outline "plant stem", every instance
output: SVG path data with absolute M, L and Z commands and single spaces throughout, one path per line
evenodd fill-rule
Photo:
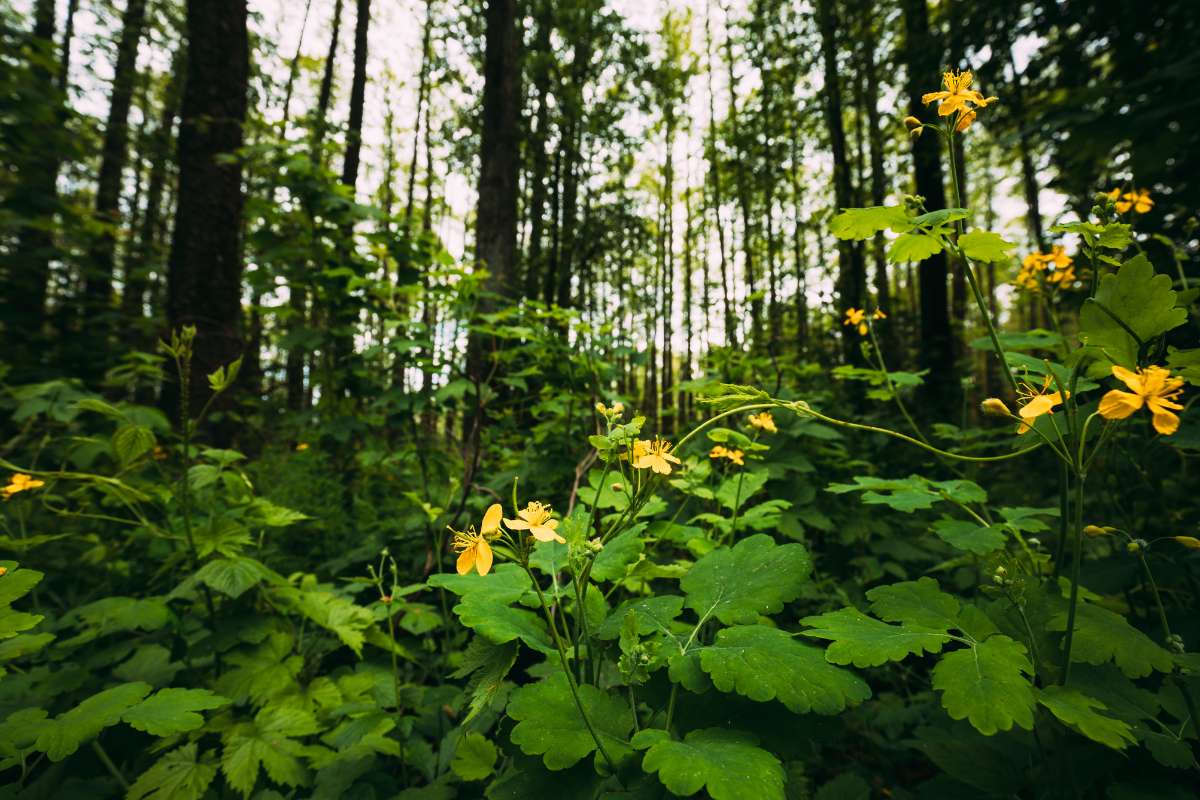
M 1068 685 L 1071 669 L 1071 659 L 1078 600 L 1079 579 L 1082 553 L 1084 488 L 1087 476 L 1085 472 L 1079 472 L 1076 476 L 1073 516 L 1073 522 L 1075 533 L 1074 548 L 1066 636 L 1064 647 L 1064 669 L 1062 685 Z

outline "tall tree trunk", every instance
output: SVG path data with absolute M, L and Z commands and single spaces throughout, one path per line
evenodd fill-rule
M 884 160 L 884 135 L 880 123 L 878 104 L 880 98 L 879 77 L 879 66 L 877 60 L 877 39 L 872 19 L 864 19 L 866 35 L 864 42 L 864 58 L 866 70 L 866 95 L 865 99 L 871 176 L 871 204 L 883 205 L 886 195 L 887 176 Z M 882 234 L 876 234 L 872 244 L 874 267 L 874 290 L 878 307 L 891 311 L 891 293 L 883 238 Z M 880 331 L 885 349 L 890 356 L 892 348 L 888 345 L 892 339 L 889 326 Z
M 533 299 L 539 295 L 540 283 L 544 270 L 543 240 L 545 235 L 545 214 L 547 198 L 546 181 L 549 163 L 547 151 L 549 118 L 549 98 L 551 91 L 551 77 L 550 62 L 553 57 L 551 36 L 554 25 L 554 5 L 552 0 L 540 0 L 537 5 L 536 34 L 534 45 L 533 83 L 537 99 L 536 124 L 527 148 L 531 151 L 532 167 L 528 180 L 530 195 L 527 215 L 530 222 L 530 235 L 528 253 L 524 267 L 525 275 L 524 295 Z
M 108 116 L 104 132 L 96 197 L 95 216 L 100 228 L 91 245 L 85 277 L 82 310 L 84 315 L 83 326 L 90 356 L 81 363 L 93 377 L 97 377 L 111 361 L 109 336 L 114 332 L 112 302 L 117 231 L 121 224 L 120 201 L 123 175 L 128 157 L 129 131 L 128 120 L 137 74 L 137 58 L 145 20 L 146 0 L 128 0 L 123 18 L 121 35 L 119 40 Z
M 789 127 L 790 137 L 790 155 L 791 167 L 790 171 L 792 195 L 793 217 L 793 233 L 792 238 L 794 267 L 797 283 L 794 303 L 797 317 L 797 352 L 803 356 L 808 350 L 808 322 L 805 244 L 805 229 L 801 219 L 802 184 L 800 174 L 800 156 L 798 122 L 792 114 Z
M 211 395 L 205 375 L 243 355 L 241 294 L 243 266 L 238 256 L 243 202 L 241 163 L 229 157 L 242 146 L 247 107 L 249 56 L 246 0 L 187 0 L 188 53 L 186 86 L 183 94 L 178 142 L 179 192 L 169 264 L 167 302 L 168 323 L 172 331 L 193 324 L 197 331 L 187 407 L 195 414 Z M 164 408 L 175 413 L 180 385 L 172 382 L 163 390 Z M 217 442 L 226 444 L 233 436 L 228 424 L 216 431 Z
M 715 219 L 724 310 L 725 345 L 734 350 L 738 349 L 735 301 L 731 294 L 725 232 L 721 214 L 723 200 L 720 157 L 717 148 L 717 130 L 714 104 L 713 77 L 713 52 L 710 25 L 711 0 L 706 1 L 705 32 L 707 63 L 708 110 L 709 114 L 707 144 L 708 175 L 711 183 L 711 210 Z
M 185 54 L 181 46 L 174 56 L 168 82 L 164 91 L 158 124 L 148 137 L 147 156 L 150 163 L 145 205 L 134 247 L 126 261 L 126 281 L 121 300 L 121 315 L 132 331 L 132 346 L 142 348 L 149 347 L 155 326 L 146 324 L 145 305 L 151 275 L 162 270 L 162 254 L 160 250 L 164 195 L 167 187 L 171 148 L 184 78 Z
M 9 344 L 5 359 L 21 367 L 42 361 L 39 355 L 45 352 L 46 304 L 51 262 L 56 252 L 51 223 L 59 208 L 56 184 L 61 161 L 55 147 L 37 147 L 31 131 L 29 151 L 21 153 L 22 164 L 17 173 L 17 181 L 5 203 L 3 210 L 14 214 L 20 221 L 13 252 L 6 260 L 0 295 L 0 314 Z M 55 0 L 36 0 L 31 45 L 41 51 L 40 57 L 53 53 L 55 24 Z M 61 74 L 57 79 L 39 58 L 31 67 L 31 78 L 52 95 L 63 85 Z M 64 42 L 62 62 L 69 60 L 70 40 Z M 52 102 L 65 105 L 65 93 L 58 91 Z M 53 142 L 54 130 L 48 129 L 42 132 L 49 141 Z
M 295 83 L 298 77 L 300 69 L 300 60 L 302 56 L 304 39 L 312 5 L 312 0 L 306 0 L 305 7 L 295 52 L 290 62 L 288 76 L 285 86 L 282 104 L 282 112 L 278 130 L 280 138 L 286 138 L 287 130 L 290 120 L 291 102 L 293 98 Z
M 431 53 L 433 1 L 425 0 L 425 18 L 423 28 L 421 58 L 418 79 L 416 119 L 414 125 L 413 143 L 408 173 L 406 200 L 404 216 L 404 232 L 406 236 L 412 235 L 411 222 L 414 206 L 418 156 L 423 127 L 428 138 L 428 108 L 427 101 Z
M 491 298 L 498 295 L 511 296 L 514 288 L 514 269 L 516 256 L 521 116 L 520 12 L 518 0 L 486 0 L 480 160 L 475 229 L 477 262 L 489 270 L 479 308 L 484 312 L 495 306 Z M 473 330 L 468 339 L 467 376 L 476 386 L 476 408 L 466 417 L 464 434 L 469 478 L 473 476 L 484 419 L 482 385 L 492 372 L 488 338 Z
M 957 406 L 958 380 L 955 367 L 954 344 L 948 304 L 948 262 L 944 251 L 919 263 L 920 346 L 920 366 L 930 370 L 923 388 L 927 406 L 935 414 L 952 414 Z M 930 31 L 927 0 L 903 0 L 902 5 L 905 32 L 903 52 L 908 72 L 906 86 L 910 114 L 919 117 L 929 113 L 922 103 L 921 96 L 938 82 L 943 52 Z M 913 153 L 916 193 L 925 198 L 926 207 L 932 210 L 945 208 L 947 204 L 938 137 L 926 134 L 913 140 Z
M 333 80 L 339 44 L 343 6 L 343 0 L 335 0 L 331 25 L 330 42 L 319 87 L 317 103 L 313 113 L 312 136 L 310 158 L 314 164 L 323 162 L 323 147 L 329 125 L 328 116 L 332 95 Z
M 853 206 L 853 193 L 846 151 L 846 139 L 843 123 L 840 78 L 838 69 L 836 32 L 838 24 L 834 14 L 833 0 L 818 0 L 816 7 L 822 42 L 822 59 L 824 78 L 825 111 L 832 158 L 835 202 L 839 210 Z M 852 241 L 838 240 L 839 272 L 836 283 L 840 311 L 844 314 L 849 308 L 862 308 L 866 281 L 863 250 Z M 854 363 L 861 362 L 860 337 L 854 326 L 842 326 L 844 355 L 847 362 Z
M 741 141 L 732 45 L 732 32 L 725 39 L 726 58 L 730 91 L 729 119 L 734 147 L 734 160 L 737 198 L 741 211 L 743 226 L 743 251 L 744 255 L 746 291 L 751 298 L 750 307 L 751 312 L 750 329 L 747 335 L 750 348 L 761 345 L 762 300 L 757 295 L 757 274 L 753 248 L 754 242 L 750 190 L 746 177 L 745 156 L 741 151 Z M 726 11 L 726 19 L 728 27 L 728 11 Z

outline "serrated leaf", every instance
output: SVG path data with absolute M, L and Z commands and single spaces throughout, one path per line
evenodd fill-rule
M 472 572 L 462 576 L 451 572 L 429 576 L 428 585 L 435 588 L 444 588 L 466 599 L 470 598 L 502 604 L 507 604 L 518 600 L 528 591 L 532 591 L 532 585 L 528 576 L 520 566 L 510 563 L 499 564 L 488 576 L 482 576 Z
M 1003 527 L 995 525 L 982 526 L 972 521 L 945 518 L 932 523 L 931 528 L 938 537 L 957 549 L 980 555 L 985 555 L 1003 547 L 1007 540 Z
M 1011 250 L 1015 249 L 1017 245 L 1004 239 L 998 234 L 988 231 L 974 231 L 961 235 L 958 239 L 958 244 L 968 259 L 975 261 L 989 263 L 997 263 L 1009 260 Z
M 923 577 L 916 581 L 907 581 L 874 588 L 866 593 L 874 614 L 884 621 L 902 623 L 944 632 L 956 627 L 960 606 L 954 597 L 941 591 L 937 581 L 928 577 Z
M 646 750 L 642 766 L 647 773 L 657 773 L 661 783 L 676 796 L 690 797 L 705 789 L 712 800 L 742 800 L 749 797 L 758 800 L 784 800 L 785 773 L 778 759 L 769 752 L 758 747 L 756 739 L 741 732 L 715 728 L 690 731 L 682 741 L 672 740 L 662 731 L 648 730 L 640 732 L 634 739 L 635 747 Z
M 892 263 L 920 262 L 942 251 L 943 247 L 942 243 L 932 236 L 920 233 L 902 234 L 891 243 L 887 251 L 887 260 Z
M 80 745 L 94 738 L 105 728 L 117 724 L 127 710 L 141 701 L 152 690 L 148 684 L 140 682 L 122 684 L 100 692 L 86 699 L 74 708 L 58 716 L 43 727 L 36 741 L 35 748 L 45 753 L 51 762 L 58 762 L 73 754 Z
M 830 225 L 831 232 L 839 239 L 861 240 L 871 238 L 874 234 L 889 229 L 898 230 L 907 230 L 912 224 L 911 219 L 904 208 L 900 206 L 876 206 L 864 208 L 853 208 L 847 209 L 834 216 Z
M 636 531 L 627 531 L 608 541 L 594 559 L 591 574 L 592 579 L 598 582 L 612 581 L 625 577 L 628 566 L 639 560 L 645 544 Z
M 1101 280 L 1093 303 L 1085 302 L 1080 311 L 1080 341 L 1090 349 L 1097 358 L 1131 369 L 1138 365 L 1138 342 L 1104 309 L 1119 318 L 1144 344 L 1187 321 L 1187 310 L 1176 306 L 1177 297 L 1170 277 L 1156 273 L 1150 261 L 1142 253 L 1123 264 L 1116 274 L 1105 275 Z
M 519 647 L 516 643 L 497 645 L 480 636 L 475 636 L 463 656 L 463 663 L 452 677 L 459 678 L 470 677 L 465 690 L 470 697 L 468 713 L 463 722 L 468 722 L 490 706 L 495 699 L 500 696 L 506 677 L 515 663 Z
M 1024 729 L 1032 728 L 1035 703 L 1032 684 L 1026 676 L 1032 674 L 1033 668 L 1026 655 L 1026 647 L 1006 636 L 995 635 L 970 647 L 950 652 L 941 658 L 932 673 L 932 686 L 942 693 L 942 705 L 954 720 L 966 719 L 981 733 L 988 735 L 1011 729 L 1015 724 Z
M 1053 685 L 1040 690 L 1037 695 L 1038 702 L 1049 710 L 1062 722 L 1090 739 L 1117 750 L 1123 749 L 1136 740 L 1129 726 L 1121 720 L 1099 713 L 1106 710 L 1105 704 L 1099 700 L 1085 695 L 1073 688 L 1057 685 Z
M 719 631 L 713 644 L 699 649 L 700 664 L 718 690 L 726 692 L 733 691 L 760 703 L 777 699 L 794 713 L 836 714 L 869 698 L 871 693 L 867 685 L 855 675 L 828 664 L 822 650 L 799 642 L 791 633 L 763 625 L 748 625 L 728 628 Z
M 123 714 L 122 720 L 137 729 L 155 736 L 168 736 L 197 729 L 204 724 L 203 716 L 194 712 L 215 709 L 228 704 L 229 700 L 208 690 L 199 689 L 169 688 L 160 690 Z
M 661 631 L 665 632 L 669 630 L 669 623 L 680 615 L 684 605 L 684 598 L 676 595 L 657 595 L 649 597 L 637 598 L 624 601 L 611 612 L 594 632 L 595 637 L 602 640 L 613 640 L 619 637 L 626 613 L 633 613 L 637 623 L 637 633 L 642 636 Z
M 464 626 L 472 629 L 495 644 L 502 644 L 519 639 L 528 646 L 540 652 L 550 654 L 556 652 L 544 624 L 538 615 L 528 610 L 469 597 L 454 607 L 454 612 Z
M 198 758 L 197 744 L 190 743 L 167 753 L 137 779 L 129 789 L 124 800 L 201 800 L 217 773 L 217 766 L 209 760 Z
M 216 591 L 235 599 L 251 588 L 266 580 L 279 577 L 257 560 L 247 557 L 216 558 L 203 565 L 195 574 L 195 579 Z
M 560 770 L 570 767 L 594 751 L 596 745 L 575 703 L 565 676 L 557 671 L 553 676 L 513 691 L 508 707 L 508 715 L 517 722 L 510 734 L 511 739 L 525 754 L 541 756 L 547 769 Z M 594 686 L 583 684 L 578 687 L 582 704 L 587 711 L 589 720 L 608 751 L 623 747 L 634 724 L 632 712 L 623 700 Z
M 1081 602 L 1077 609 L 1072 649 L 1072 661 L 1098 665 L 1114 661 L 1124 674 L 1131 678 L 1145 677 L 1154 671 L 1169 672 L 1174 668 L 1170 654 L 1133 626 L 1122 616 L 1099 606 Z M 1047 627 L 1053 631 L 1066 631 L 1068 613 L 1064 611 L 1051 618 Z
M 4 575 L 0 575 L 0 609 L 2 609 L 31 591 L 43 578 L 44 574 L 36 570 L 18 568 L 16 562 L 7 561 L 1 563 L 7 570 Z
M 890 625 L 863 614 L 855 608 L 849 607 L 820 615 L 803 618 L 800 622 L 812 629 L 801 632 L 806 636 L 830 640 L 824 656 L 830 663 L 860 667 L 878 666 L 890 661 L 899 661 L 911 655 L 939 652 L 949 637 L 944 631 L 912 625 Z
M 481 734 L 471 732 L 465 734 L 457 744 L 451 764 L 451 768 L 455 775 L 465 781 L 474 781 L 481 780 L 492 774 L 498 755 L 497 749 L 493 743 Z
M 148 428 L 138 425 L 122 425 L 116 430 L 111 439 L 112 449 L 121 465 L 126 466 L 132 463 L 145 454 L 153 449 L 156 441 L 154 433 Z
M 755 534 L 740 541 L 731 549 L 722 547 L 701 558 L 681 581 L 681 588 L 686 592 L 686 605 L 702 617 L 712 616 L 726 624 L 754 622 L 759 615 L 777 613 L 785 603 L 798 597 L 811 572 L 812 564 L 807 550 L 798 543 L 778 545 L 767 534 Z

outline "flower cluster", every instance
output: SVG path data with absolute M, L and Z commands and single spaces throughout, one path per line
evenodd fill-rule
M 1108 197 L 1114 201 L 1114 207 L 1118 214 L 1124 214 L 1130 211 L 1139 214 L 1145 214 L 1153 208 L 1154 202 L 1151 198 L 1149 191 L 1145 189 L 1139 189 L 1126 192 L 1122 192 L 1118 187 L 1108 192 Z
M 997 96 L 985 97 L 979 92 L 970 88 L 973 82 L 973 73 L 969 71 L 946 71 L 943 75 L 943 90 L 929 93 L 922 96 L 923 104 L 928 105 L 934 101 L 938 101 L 938 115 L 944 117 L 955 115 L 954 128 L 955 132 L 964 132 L 976 118 L 976 108 L 983 108 L 998 100 Z
M 1055 245 L 1049 253 L 1031 253 L 1024 258 L 1020 269 L 1014 281 L 1015 286 L 1036 292 L 1040 290 L 1044 283 L 1064 289 L 1072 285 L 1077 279 L 1072 258 L 1066 254 L 1063 246 Z
M 21 473 L 16 473 L 11 476 L 9 485 L 0 488 L 0 493 L 6 501 L 18 493 L 39 488 L 45 485 L 44 481 L 33 478 L 29 475 Z
M 565 539 L 556 531 L 559 521 L 553 518 L 551 507 L 538 501 L 530 501 L 524 509 L 517 511 L 517 519 L 504 519 L 502 506 L 498 503 L 492 504 L 486 511 L 478 532 L 473 525 L 466 531 L 451 531 L 453 535 L 452 549 L 459 554 L 456 565 L 457 573 L 464 576 L 474 569 L 479 575 L 486 575 L 490 572 L 494 558 L 491 542 L 503 536 L 507 527 L 508 532 L 525 531 L 536 541 L 565 543 Z
M 849 308 L 845 313 L 844 325 L 850 327 L 856 327 L 859 334 L 863 336 L 867 335 L 869 329 L 868 316 L 868 312 L 864 309 Z M 870 315 L 870 320 L 882 320 L 888 318 L 882 309 L 877 308 Z
M 739 466 L 744 466 L 744 452 L 739 449 L 729 449 L 721 445 L 715 445 L 709 453 L 709 458 L 716 459 L 724 458 Z

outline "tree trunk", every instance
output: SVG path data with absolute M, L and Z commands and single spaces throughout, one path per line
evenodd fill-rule
M 953 338 L 949 312 L 947 287 L 948 261 L 943 251 L 919 264 L 920 346 L 920 366 L 929 370 L 923 389 L 927 405 L 934 416 L 952 413 L 957 406 L 958 380 L 955 367 Z M 911 116 L 928 117 L 929 111 L 921 102 L 922 95 L 938 83 L 942 52 L 929 29 L 927 0 L 902 0 L 905 33 L 904 52 L 908 72 L 906 88 Z M 913 153 L 916 193 L 925 198 L 926 207 L 931 210 L 946 208 L 946 198 L 940 154 L 941 140 L 932 134 L 913 139 Z
M 112 301 L 117 232 L 121 223 L 120 202 L 123 175 L 128 157 L 129 131 L 128 120 L 137 74 L 137 58 L 145 20 L 146 0 L 128 0 L 123 18 L 122 31 L 118 45 L 108 116 L 104 132 L 96 197 L 95 216 L 100 228 L 91 245 L 85 278 L 82 311 L 84 315 L 83 326 L 90 356 L 86 361 L 87 371 L 97 378 L 111 362 L 109 335 L 114 331 Z
M 179 192 L 168 272 L 167 317 L 171 331 L 193 324 L 197 330 L 189 395 L 184 406 L 195 414 L 211 395 L 205 376 L 242 355 L 241 264 L 239 242 L 243 202 L 241 162 L 229 157 L 242 146 L 247 106 L 249 59 L 246 0 L 187 0 L 188 49 L 187 78 L 182 103 L 178 142 Z M 180 387 L 178 383 L 166 386 L 163 397 L 164 408 L 174 413 Z M 231 426 L 225 424 L 215 434 L 219 444 L 232 440 Z
M 328 114 L 332 96 L 332 86 L 340 35 L 343 0 L 335 0 L 329 46 L 318 94 L 317 104 L 314 110 L 312 130 L 312 139 L 310 157 L 314 164 L 323 162 L 323 147 L 328 128 Z
M 422 36 L 421 63 L 419 68 L 416 117 L 414 125 L 413 142 L 408 174 L 405 212 L 404 217 L 404 232 L 407 237 L 412 234 L 411 223 L 414 205 L 418 157 L 423 124 L 426 138 L 429 129 L 427 101 L 431 52 L 433 0 L 425 0 L 425 17 Z
M 725 334 L 725 343 L 729 348 L 737 350 L 737 337 L 735 301 L 731 294 L 724 225 L 721 216 L 723 201 L 721 174 L 721 161 L 716 147 L 717 135 L 712 77 L 713 73 L 713 55 L 710 25 L 711 0 L 706 5 L 705 28 L 706 51 L 708 64 L 707 76 L 709 123 L 708 127 L 707 156 L 709 167 L 708 174 L 711 180 L 711 209 L 716 223 L 723 304 L 723 314 Z
M 756 296 L 757 275 L 753 249 L 753 226 L 749 192 L 745 172 L 745 156 L 740 152 L 741 145 L 732 44 L 732 34 L 727 34 L 725 42 L 726 56 L 730 92 L 729 119 L 734 147 L 734 156 L 737 196 L 742 216 L 746 290 L 751 299 L 750 306 L 751 314 L 750 329 L 747 335 L 749 346 L 753 349 L 761 344 L 762 299 Z
M 493 296 L 511 296 L 514 288 L 514 268 L 516 255 L 521 116 L 520 12 L 518 0 L 486 0 L 480 159 L 475 231 L 476 241 L 475 260 L 489 271 L 478 310 L 485 312 L 494 306 Z M 476 408 L 465 419 L 464 439 L 469 472 L 473 473 L 484 418 L 481 387 L 492 371 L 488 339 L 474 330 L 469 336 L 467 358 L 467 376 L 476 386 Z
M 551 36 L 554 25 L 554 6 L 552 0 L 542 0 L 537 5 L 536 36 L 534 44 L 535 61 L 533 82 L 537 98 L 536 126 L 528 146 L 532 154 L 532 168 L 529 178 L 530 197 L 527 215 L 530 222 L 530 234 L 528 254 L 524 267 L 525 277 L 524 295 L 529 298 L 538 297 L 544 268 L 543 243 L 545 232 L 545 213 L 547 198 L 546 181 L 549 163 L 547 151 L 549 116 L 549 96 L 551 92 L 551 74 L 549 62 L 553 57 Z
M 833 164 L 833 178 L 836 207 L 843 209 L 853 206 L 853 193 L 846 153 L 846 138 L 843 125 L 841 89 L 837 60 L 836 21 L 832 0 L 818 0 L 816 7 L 822 42 L 822 60 L 825 83 L 825 111 Z M 840 311 L 844 314 L 849 308 L 862 308 L 866 281 L 865 266 L 862 249 L 854 241 L 838 240 L 839 272 L 836 283 Z M 841 326 L 844 356 L 848 363 L 861 363 L 860 336 L 854 326 Z

